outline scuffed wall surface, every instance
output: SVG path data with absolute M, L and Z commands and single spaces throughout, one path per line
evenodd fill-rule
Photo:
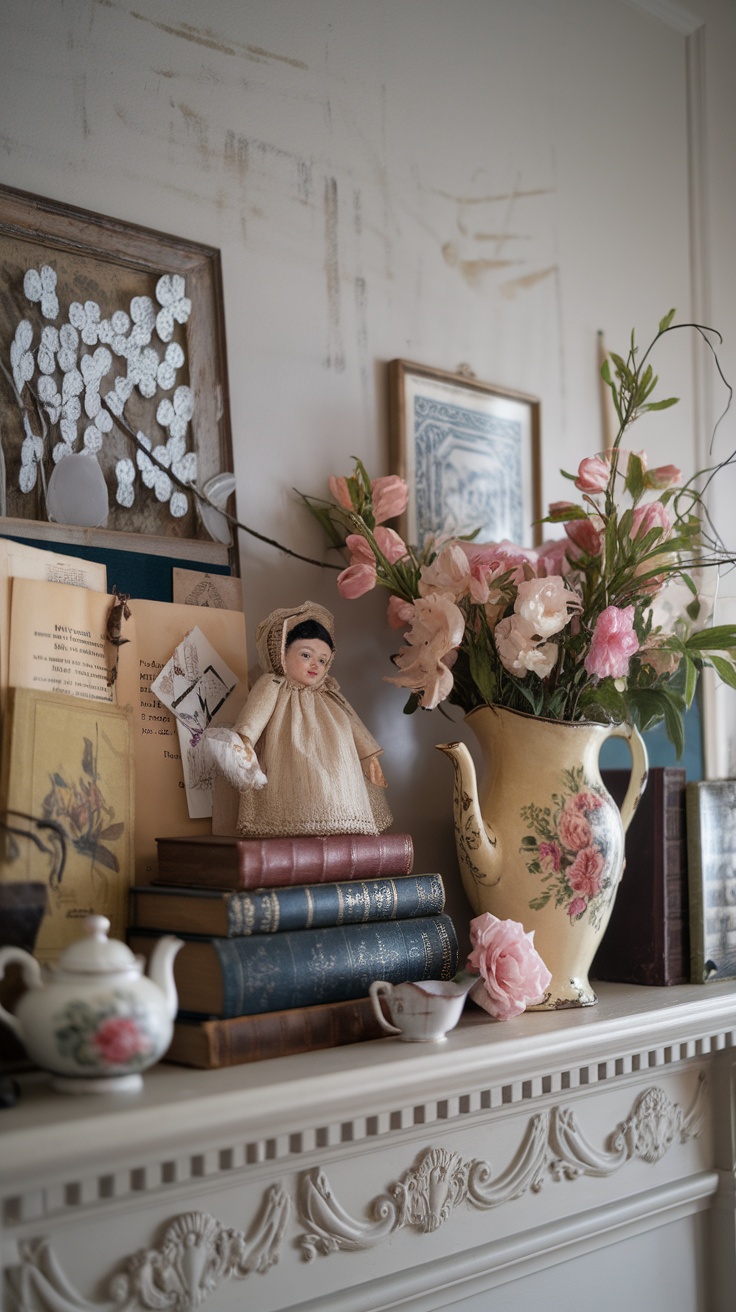
M 357 453 L 374 474 L 388 472 L 385 362 L 398 356 L 450 370 L 466 362 L 482 380 L 530 392 L 542 399 L 544 501 L 564 494 L 559 474 L 601 443 L 595 332 L 621 350 L 634 324 L 644 341 L 671 304 L 687 319 L 690 303 L 685 61 L 683 31 L 620 0 L 242 0 L 33 0 L 4 0 L 0 57 L 0 154 L 3 182 L 221 248 L 239 511 L 243 521 L 309 555 L 322 554 L 322 542 L 291 489 L 322 493 L 329 472 L 347 473 Z M 430 746 L 460 732 L 438 714 L 402 717 L 403 693 L 382 683 L 395 637 L 384 628 L 381 596 L 341 603 L 332 576 L 243 537 L 241 547 L 248 632 L 270 608 L 310 596 L 335 608 L 339 641 L 337 676 L 383 745 L 396 820 L 416 837 L 418 868 L 452 869 L 449 770 Z M 713 317 L 732 331 L 724 362 L 736 360 L 733 285 L 722 202 L 734 196 L 733 163 L 725 165 L 734 113 L 726 53 L 735 29 L 727 0 L 700 0 L 690 8 L 708 25 L 708 119 L 718 151 L 708 161 L 718 243 L 713 254 Z M 656 461 L 694 465 L 691 346 L 682 335 L 657 361 L 665 390 L 683 395 L 682 404 L 635 435 Z

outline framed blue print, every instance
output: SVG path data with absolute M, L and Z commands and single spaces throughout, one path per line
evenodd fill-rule
M 405 539 L 421 548 L 428 539 L 439 534 L 463 535 L 476 533 L 477 541 L 511 541 L 529 547 L 541 540 L 540 526 L 534 523 L 541 517 L 540 458 L 540 402 L 533 397 L 478 382 L 472 375 L 447 373 L 403 360 L 393 360 L 389 367 L 391 469 L 407 480 L 410 499 L 399 529 Z

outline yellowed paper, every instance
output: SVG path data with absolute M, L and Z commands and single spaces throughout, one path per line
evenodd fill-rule
M 9 686 L 70 695 L 112 703 L 116 700 L 114 690 L 108 683 L 108 661 L 112 659 L 112 652 L 105 640 L 106 624 L 114 597 L 87 589 L 23 578 L 12 579 L 9 669 Z
M 156 837 L 211 833 L 211 820 L 189 818 L 180 746 L 175 717 L 153 694 L 150 687 L 181 641 L 196 623 L 236 677 L 236 685 L 213 720 L 214 724 L 232 724 L 247 694 L 247 672 L 244 613 L 205 608 L 195 611 L 189 606 L 134 599 L 130 602 L 132 617 L 124 632 L 133 639 L 128 646 L 121 648 L 120 672 L 117 686 L 118 702 L 133 707 L 135 720 L 136 814 L 136 883 L 148 883 L 157 871 Z
M 127 900 L 133 872 L 134 832 L 131 711 L 97 701 L 21 688 L 9 690 L 0 788 L 4 817 L 15 833 L 2 832 L 0 878 L 4 881 L 40 880 L 47 885 L 47 910 L 37 937 L 35 953 L 42 962 L 54 961 L 63 948 L 80 937 L 82 920 L 91 913 L 109 917 L 112 937 L 123 938 L 127 921 Z M 32 830 L 39 842 L 25 837 Z M 59 855 L 65 850 L 63 869 Z
M 242 610 L 243 606 L 242 580 L 234 576 L 190 570 L 175 566 L 172 570 L 173 599 L 175 603 L 230 610 Z
M 11 581 L 16 578 L 34 579 L 88 589 L 101 593 L 107 593 L 106 568 L 103 564 L 61 554 L 53 550 L 36 549 L 8 538 L 0 538 L 0 707 L 3 702 L 9 679 L 10 613 Z

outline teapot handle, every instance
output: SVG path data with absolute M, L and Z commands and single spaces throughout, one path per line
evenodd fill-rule
M 8 946 L 0 949 L 0 981 L 3 977 L 6 965 L 16 961 L 22 968 L 22 976 L 27 988 L 40 988 L 42 984 L 41 968 L 37 960 L 24 950 L 13 946 Z M 0 1004 L 0 1020 L 5 1022 L 21 1041 L 23 1041 L 23 1029 L 17 1019 Z
M 401 1034 L 402 1030 L 387 1021 L 383 1013 L 380 1002 L 380 995 L 385 994 L 389 1000 L 393 991 L 392 986 L 389 982 L 378 980 L 371 983 L 369 991 L 373 1007 L 376 1017 L 384 1030 L 393 1035 Z
M 625 738 L 628 742 L 632 760 L 631 774 L 627 790 L 620 810 L 624 833 L 628 830 L 629 825 L 635 813 L 648 779 L 648 756 L 645 743 L 636 726 L 623 723 L 612 728 L 610 736 Z

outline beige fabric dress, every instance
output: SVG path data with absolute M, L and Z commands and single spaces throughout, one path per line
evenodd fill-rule
M 301 607 L 273 612 L 257 630 L 257 644 L 262 666 L 268 670 L 253 686 L 233 729 L 255 749 L 258 762 L 268 781 L 264 787 L 240 792 L 237 831 L 242 836 L 259 837 L 341 833 L 379 834 L 393 822 L 384 791 L 365 776 L 362 764 L 382 751 L 326 671 L 320 683 L 304 688 L 284 675 L 282 663 L 286 637 L 291 628 L 306 619 L 316 619 L 333 635 L 333 620 L 329 612 L 310 602 Z

